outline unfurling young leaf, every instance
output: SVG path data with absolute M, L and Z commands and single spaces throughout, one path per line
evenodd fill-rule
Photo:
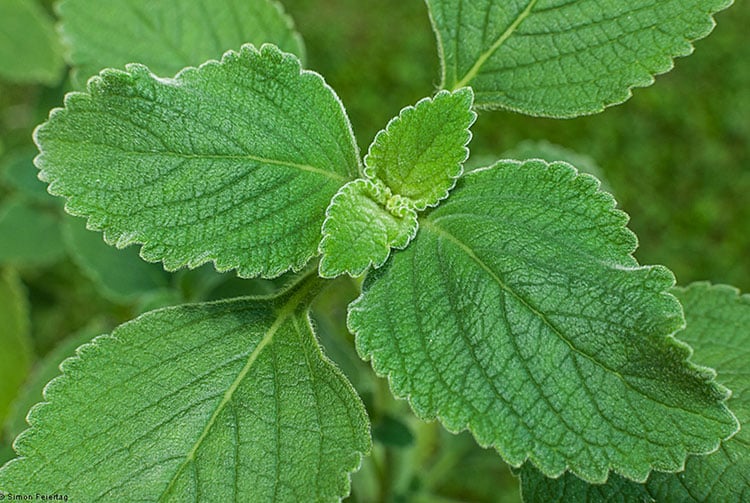
M 404 248 L 415 235 L 417 228 L 416 212 L 438 204 L 454 186 L 469 152 L 467 146 L 471 138 L 470 128 L 477 115 L 472 111 L 473 93 L 469 87 L 453 92 L 441 91 L 435 97 L 423 99 L 414 106 L 406 107 L 377 134 L 365 159 L 364 178 L 343 187 L 333 199 L 327 211 L 322 231 L 320 273 L 324 277 L 333 277 L 345 272 L 354 276 L 361 274 L 371 265 L 377 268 L 385 262 L 392 248 Z
M 111 500 L 116 501 L 338 501 L 349 493 L 349 472 L 357 468 L 370 447 L 369 428 L 365 410 L 351 385 L 321 352 L 310 325 L 305 299 L 310 282 L 282 298 L 266 301 L 244 299 L 175 307 L 150 312 L 79 349 L 78 356 L 62 363 L 63 375 L 50 383 L 45 390 L 46 403 L 36 406 L 29 415 L 30 428 L 15 441 L 18 457 L 0 470 L 0 490 L 7 493 L 62 493 L 77 501 Z
M 645 480 L 652 469 L 679 471 L 688 453 L 709 453 L 737 430 L 736 420 L 724 403 L 728 392 L 713 381 L 714 374 L 687 361 L 691 350 L 671 336 L 684 325 L 681 306 L 669 292 L 675 281 L 671 272 L 660 266 L 639 266 L 632 256 L 637 239 L 625 226 L 627 215 L 615 209 L 612 196 L 598 191 L 598 182 L 590 175 L 579 175 L 569 164 L 503 161 L 491 168 L 472 172 L 461 178 L 451 197 L 421 220 L 419 233 L 407 249 L 394 255 L 383 268 L 367 277 L 361 297 L 350 306 L 349 323 L 362 358 L 370 359 L 377 374 L 389 377 L 394 395 L 408 398 L 417 415 L 426 420 L 437 418 L 452 432 L 469 428 L 481 445 L 495 447 L 506 461 L 516 467 L 529 460 L 549 477 L 569 470 L 590 482 L 604 482 L 612 469 L 634 480 Z
M 122 247 L 135 243 L 143 244 L 140 256 L 151 261 L 162 261 L 168 271 L 213 261 L 219 271 L 236 268 L 240 276 L 275 277 L 290 269 L 300 270 L 317 251 L 325 210 L 336 191 L 359 172 L 359 155 L 348 119 L 337 96 L 318 74 L 301 69 L 298 58 L 267 44 L 259 50 L 247 45 L 238 52 L 228 51 L 222 59 L 184 70 L 173 79 L 157 78 L 141 65 L 128 65 L 127 71 L 107 70 L 89 82 L 88 93 L 71 93 L 66 97 L 64 109 L 55 109 L 34 136 L 42 154 L 35 160 L 43 179 L 50 183 L 49 192 L 66 197 L 69 213 L 88 217 L 88 228 L 103 230 L 106 242 Z
M 290 19 L 276 0 L 225 0 L 209 2 L 190 0 L 155 1 L 149 0 L 109 0 L 105 2 L 92 2 L 88 0 L 63 0 L 59 5 L 62 36 L 68 46 L 71 63 L 75 70 L 76 80 L 81 84 L 104 68 L 124 68 L 126 64 L 136 62 L 143 64 L 160 77 L 170 77 L 186 66 L 196 66 L 209 59 L 217 59 L 228 49 L 238 50 L 245 42 L 259 46 L 265 43 L 273 44 L 304 59 L 304 46 L 301 38 L 296 32 Z
M 475 90 L 477 108 L 504 108 L 532 115 L 556 117 L 571 117 L 599 112 L 605 107 L 628 100 L 632 87 L 643 87 L 653 83 L 655 75 L 670 71 L 675 57 L 688 55 L 694 50 L 691 42 L 707 36 L 714 27 L 713 14 L 730 6 L 733 0 L 591 0 L 567 2 L 547 0 L 426 0 L 438 42 L 442 71 L 442 88 L 453 89 L 470 86 Z
M 645 485 L 640 485 L 612 473 L 606 484 L 597 486 L 587 484 L 574 476 L 567 474 L 557 479 L 548 479 L 531 467 L 525 466 L 521 472 L 524 501 L 546 503 L 591 500 L 591 495 L 597 495 L 599 500 L 610 501 L 624 498 L 628 495 L 639 495 L 642 501 L 679 502 L 750 501 L 750 392 L 750 374 L 748 367 L 750 356 L 750 295 L 740 296 L 735 289 L 724 286 L 712 286 L 706 283 L 696 283 L 686 288 L 678 288 L 673 291 L 684 306 L 688 326 L 677 335 L 695 349 L 695 361 L 717 368 L 719 379 L 733 391 L 729 403 L 743 427 L 733 438 L 724 443 L 717 452 L 704 456 L 687 458 L 684 472 L 673 474 L 653 472 Z
M 333 198 L 326 214 L 326 219 L 323 226 L 323 238 L 320 245 L 323 256 L 319 265 L 320 274 L 324 277 L 333 277 L 345 271 L 354 276 L 362 274 L 369 266 L 380 267 L 388 257 L 391 248 L 401 249 L 407 246 L 417 232 L 417 213 L 408 203 L 388 210 L 387 206 L 393 197 L 389 190 L 378 180 L 374 181 L 359 179 L 345 185 Z

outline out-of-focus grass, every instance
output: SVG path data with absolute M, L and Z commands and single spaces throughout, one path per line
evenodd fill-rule
M 681 285 L 701 279 L 733 284 L 750 291 L 750 209 L 750 135 L 750 49 L 744 30 L 750 22 L 750 3 L 740 2 L 717 16 L 718 26 L 710 37 L 697 43 L 694 55 L 678 59 L 672 73 L 658 77 L 654 86 L 635 90 L 632 100 L 597 115 L 571 120 L 529 118 L 506 112 L 483 112 L 473 129 L 475 136 L 471 146 L 474 156 L 494 157 L 525 139 L 544 139 L 592 156 L 602 169 L 622 208 L 632 216 L 630 227 L 640 236 L 639 260 L 644 263 L 662 263 L 673 269 Z M 437 52 L 424 3 L 418 0 L 379 0 L 373 3 L 356 0 L 285 0 L 288 12 L 292 14 L 308 46 L 308 65 L 322 73 L 341 96 L 351 116 L 360 145 L 365 149 L 373 136 L 402 107 L 432 93 L 439 82 Z

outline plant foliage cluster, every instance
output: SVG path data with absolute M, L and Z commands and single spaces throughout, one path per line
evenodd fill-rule
M 0 493 L 64 495 L 76 501 L 505 501 L 742 501 L 750 499 L 750 373 L 750 297 L 729 286 L 700 282 L 678 286 L 674 273 L 662 265 L 642 265 L 634 256 L 639 242 L 610 191 L 665 226 L 667 190 L 686 190 L 686 213 L 727 228 L 727 244 L 687 240 L 703 255 L 696 261 L 675 260 L 689 280 L 733 262 L 747 243 L 720 201 L 680 186 L 695 183 L 691 167 L 669 166 L 677 180 L 648 187 L 642 203 L 636 167 L 658 182 L 684 138 L 663 132 L 689 115 L 690 130 L 707 137 L 696 150 L 702 163 L 737 164 L 737 187 L 748 186 L 748 94 L 739 92 L 718 117 L 703 107 L 714 95 L 693 91 L 700 100 L 688 115 L 674 80 L 665 105 L 643 91 L 714 29 L 714 17 L 732 1 L 512 0 L 388 2 L 367 12 L 342 2 L 246 0 L 151 2 L 147 0 L 61 0 L 50 7 L 31 0 L 9 0 L 0 4 L 0 106 L 3 113 L 0 225 L 0 463 Z M 629 99 L 634 91 L 636 113 L 598 124 L 592 116 Z M 424 34 L 393 26 L 398 15 L 419 17 Z M 747 65 L 715 89 L 732 94 Z M 678 231 L 654 257 L 666 257 L 680 244 Z M 439 68 L 414 62 L 437 50 Z M 746 267 L 732 265 L 739 285 L 750 277 Z M 585 154 L 542 141 L 540 132 Z M 706 176 L 727 181 L 728 174 L 717 170 Z M 727 58 L 739 48 L 725 41 Z M 356 49 L 369 57 L 346 59 Z M 739 4 L 737 20 L 750 11 Z

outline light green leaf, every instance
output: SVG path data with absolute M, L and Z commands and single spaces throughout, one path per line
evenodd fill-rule
M 52 85 L 60 80 L 64 63 L 62 57 L 62 49 L 54 29 L 53 22 L 35 0 L 2 0 L 0 4 L 0 78 L 15 82 L 33 83 L 37 82 Z
M 10 270 L 0 270 L 0 420 L 0 426 L 4 423 L 11 404 L 17 395 L 20 387 L 26 378 L 31 365 L 32 357 L 32 349 L 29 331 L 28 310 L 25 293 L 18 277 Z
M 304 302 L 310 283 L 292 294 L 276 301 L 235 300 L 175 307 L 150 312 L 79 349 L 77 357 L 62 363 L 63 374 L 45 388 L 46 403 L 34 407 L 28 416 L 31 427 L 14 442 L 19 456 L 0 470 L 0 491 L 16 493 L 62 493 L 77 501 L 111 500 L 116 501 L 338 501 L 349 493 L 349 472 L 356 469 L 370 444 L 367 414 L 350 384 L 321 352 L 311 328 Z
M 105 323 L 101 319 L 96 319 L 79 331 L 66 338 L 42 359 L 36 363 L 20 390 L 19 394 L 13 403 L 5 425 L 4 432 L 5 439 L 10 443 L 15 437 L 28 428 L 26 421 L 26 416 L 31 407 L 43 400 L 43 387 L 60 373 L 59 366 L 64 359 L 73 356 L 77 348 L 105 331 Z
M 301 37 L 295 32 L 292 21 L 284 12 L 280 4 L 274 0 L 221 0 L 212 2 L 189 0 L 156 1 L 146 0 L 109 0 L 105 2 L 92 2 L 88 0 L 64 0 L 59 5 L 63 38 L 68 46 L 70 61 L 77 70 L 76 80 L 82 83 L 105 67 L 124 68 L 126 64 L 137 62 L 147 66 L 159 76 L 170 77 L 185 67 L 198 65 L 207 60 L 219 58 L 225 51 L 238 48 L 246 42 L 258 46 L 269 42 L 288 52 L 304 58 L 304 49 Z
M 469 129 L 477 115 L 471 111 L 473 96 L 472 90 L 467 88 L 451 93 L 442 90 L 433 98 L 425 98 L 413 106 L 406 107 L 377 134 L 365 159 L 364 178 L 343 186 L 330 203 L 322 229 L 323 237 L 319 247 L 322 257 L 319 270 L 322 277 L 334 277 L 345 272 L 353 276 L 361 275 L 369 266 L 380 267 L 389 256 L 391 248 L 405 248 L 417 232 L 417 212 L 438 204 L 454 186 L 463 169 L 463 164 L 469 153 L 467 145 L 471 138 Z
M 137 249 L 133 247 L 122 250 L 117 250 L 105 244 L 100 234 L 87 230 L 83 221 L 78 219 L 66 218 L 63 227 L 63 232 L 69 253 L 75 262 L 81 269 L 98 287 L 102 294 L 115 301 L 132 301 L 150 292 L 168 288 L 170 283 L 170 277 L 161 266 L 144 262 L 139 256 Z
M 339 99 L 318 74 L 301 69 L 296 57 L 267 44 L 259 50 L 245 45 L 239 53 L 228 51 L 220 62 L 211 61 L 198 68 L 185 69 L 173 79 L 159 79 L 141 65 L 128 65 L 128 71 L 107 70 L 89 82 L 88 93 L 67 94 L 64 109 L 54 109 L 48 122 L 36 129 L 35 138 L 42 154 L 35 160 L 51 193 L 66 197 L 69 213 L 89 217 L 88 228 L 104 231 L 105 241 L 121 248 L 134 243 L 142 243 L 141 256 L 150 261 L 163 261 L 166 270 L 198 266 L 212 260 L 219 272 L 235 268 L 241 277 L 274 277 L 291 268 L 298 271 L 316 254 L 326 207 L 339 188 L 359 172 L 359 158 L 350 124 Z
M 454 90 L 468 85 L 474 88 L 478 108 L 504 108 L 532 115 L 556 117 L 571 117 L 599 112 L 606 106 L 621 103 L 629 98 L 632 88 L 653 84 L 655 75 L 670 71 L 675 57 L 688 55 L 694 50 L 691 42 L 707 36 L 714 27 L 713 14 L 730 6 L 733 0 L 629 0 L 591 0 L 561 2 L 557 0 L 426 0 L 437 37 L 442 69 L 442 87 Z
M 601 183 L 601 189 L 611 192 L 609 186 L 604 177 L 602 170 L 593 158 L 585 154 L 580 153 L 550 142 L 545 140 L 524 140 L 509 150 L 502 153 L 501 157 L 507 159 L 541 159 L 549 162 L 564 161 L 574 166 L 582 173 L 587 173 L 596 177 Z
M 66 254 L 60 228 L 60 219 L 55 208 L 41 207 L 26 201 L 13 199 L 7 201 L 0 206 L 0 262 L 20 266 L 37 266 L 51 264 L 61 259 Z
M 750 423 L 750 373 L 747 368 L 750 357 L 750 295 L 740 296 L 735 289 L 725 286 L 712 286 L 706 283 L 696 283 L 686 288 L 678 288 L 674 292 L 684 306 L 688 326 L 677 335 L 695 349 L 695 361 L 715 367 L 718 371 L 718 378 L 732 390 L 732 397 L 728 403 L 739 419 L 742 429 L 716 452 L 707 456 L 687 458 L 684 472 L 676 474 L 654 472 L 645 485 L 640 485 L 613 474 L 604 486 L 592 486 L 569 474 L 557 479 L 548 479 L 530 467 L 523 467 L 522 474 L 524 501 L 546 503 L 554 502 L 583 501 L 588 495 L 595 494 L 601 501 L 614 501 L 626 495 L 641 495 L 644 501 L 675 502 L 713 502 L 748 501 L 750 497 L 750 432 L 747 427 Z
M 365 175 L 372 179 L 380 179 L 393 193 L 412 200 L 417 210 L 422 210 L 429 206 L 434 206 L 448 195 L 449 190 L 453 188 L 462 171 L 462 166 L 469 153 L 467 146 L 471 138 L 470 128 L 477 115 L 472 111 L 473 93 L 469 87 L 452 93 L 441 91 L 433 98 L 425 98 L 415 105 L 404 108 L 399 115 L 390 121 L 386 128 L 377 134 L 365 159 Z
M 361 297 L 350 306 L 349 325 L 356 336 L 358 350 L 380 375 L 388 376 L 395 396 L 408 398 L 415 412 L 423 419 L 437 418 L 451 431 L 470 429 L 481 446 L 494 446 L 508 463 L 516 467 L 529 460 L 548 476 L 557 476 L 568 470 L 591 482 L 604 482 L 610 469 L 636 480 L 645 480 L 651 470 L 679 471 L 687 454 L 711 452 L 737 429 L 736 419 L 723 404 L 728 392 L 713 381 L 714 374 L 687 361 L 690 349 L 670 336 L 684 324 L 680 303 L 668 292 L 675 280 L 667 268 L 638 265 L 632 254 L 637 238 L 624 227 L 628 216 L 615 209 L 612 196 L 598 191 L 598 182 L 590 175 L 580 175 L 567 163 L 501 161 L 492 168 L 465 174 L 448 200 L 420 221 L 419 234 L 405 251 L 395 254 L 383 268 L 367 277 Z
M 411 205 L 391 193 L 381 182 L 359 179 L 347 184 L 334 196 L 326 213 L 326 218 L 322 229 L 323 237 L 319 247 L 322 257 L 318 268 L 322 277 L 334 277 L 345 272 L 353 276 L 361 275 L 371 264 L 379 268 L 389 256 L 391 248 L 405 248 L 417 232 L 417 215 Z

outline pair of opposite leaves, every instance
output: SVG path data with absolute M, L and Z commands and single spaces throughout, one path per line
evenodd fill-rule
M 441 91 L 433 99 L 425 98 L 413 107 L 407 107 L 382 130 L 376 136 L 365 159 L 364 177 L 345 184 L 332 199 L 323 226 L 323 238 L 318 249 L 322 255 L 318 270 L 323 277 L 333 277 L 345 272 L 355 276 L 361 274 L 371 265 L 378 267 L 385 263 L 391 248 L 404 249 L 415 236 L 418 228 L 417 212 L 438 204 L 454 186 L 469 152 L 466 146 L 472 137 L 469 128 L 476 118 L 476 114 L 472 111 L 473 93 L 469 87 L 452 92 Z
M 685 323 L 678 301 L 667 293 L 675 278 L 664 268 L 639 266 L 632 256 L 637 240 L 625 227 L 627 218 L 591 177 L 579 175 L 567 163 L 505 162 L 462 178 L 460 190 L 420 223 L 425 232 L 386 269 L 368 277 L 361 298 L 350 307 L 348 324 L 357 337 L 357 351 L 382 375 L 389 375 L 395 395 L 408 398 L 421 419 L 439 418 L 453 432 L 470 426 L 480 444 L 494 447 L 515 467 L 529 459 L 551 477 L 569 469 L 591 482 L 603 482 L 611 468 L 635 480 L 643 480 L 652 468 L 675 471 L 688 453 L 707 453 L 736 430 L 736 422 L 723 403 L 727 396 L 710 375 L 687 362 L 689 351 L 670 336 Z M 299 269 L 321 250 L 321 274 L 354 273 L 384 262 L 391 246 L 405 247 L 416 231 L 416 211 L 436 205 L 455 184 L 465 157 L 473 119 L 471 89 L 443 92 L 401 112 L 375 139 L 362 170 L 351 127 L 341 102 L 318 74 L 301 69 L 298 59 L 269 45 L 227 52 L 222 59 L 184 70 L 173 79 L 158 79 L 142 65 L 127 65 L 127 71 L 106 70 L 89 82 L 88 93 L 72 93 L 34 134 L 42 154 L 35 160 L 51 193 L 66 196 L 68 212 L 89 217 L 88 227 L 103 230 L 109 244 L 143 243 L 141 256 L 172 269 L 213 261 L 219 270 L 237 269 L 240 276 L 276 276 L 290 268 Z

